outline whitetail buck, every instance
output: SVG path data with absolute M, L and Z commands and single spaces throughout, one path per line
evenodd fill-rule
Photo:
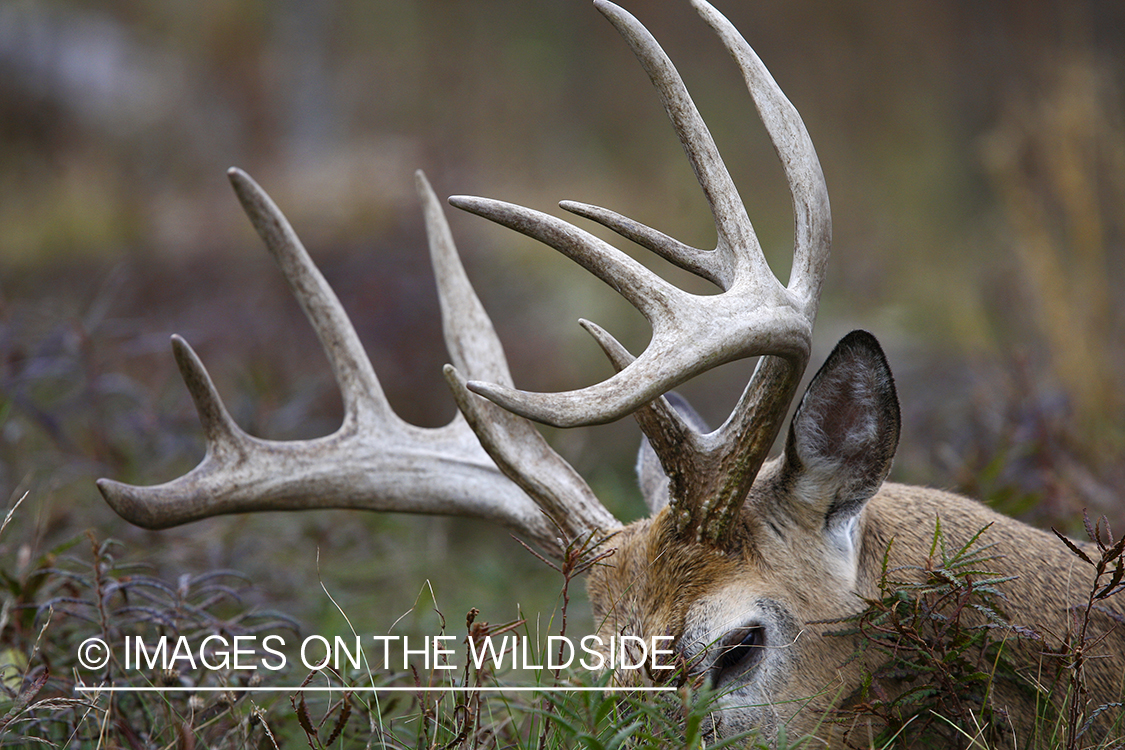
M 464 273 L 438 201 L 421 174 L 418 178 L 450 357 L 445 374 L 461 413 L 446 427 L 424 430 L 394 415 L 348 317 L 278 208 L 244 172 L 230 170 L 234 190 L 314 326 L 342 391 L 345 416 L 337 433 L 308 441 L 277 442 L 250 437 L 233 422 L 196 355 L 182 338 L 173 338 L 174 353 L 207 434 L 206 456 L 191 473 L 160 486 L 136 487 L 102 479 L 98 486 L 117 513 L 143 527 L 162 528 L 220 514 L 281 509 L 346 508 L 474 516 L 504 524 L 557 557 L 571 541 L 589 540 L 614 554 L 589 574 L 588 588 L 600 634 L 672 635 L 691 677 L 723 689 L 714 724 L 719 735 L 757 728 L 765 738 L 814 734 L 830 745 L 867 743 L 856 728 L 824 720 L 833 705 L 853 693 L 870 662 L 852 657 L 856 638 L 825 635 L 826 621 L 851 616 L 877 595 L 883 557 L 890 545 L 890 567 L 920 565 L 928 558 L 937 518 L 950 547 L 964 544 L 983 527 L 1011 581 L 1006 611 L 1012 622 L 1034 628 L 1042 640 L 1012 646 L 1019 686 L 996 685 L 994 718 L 1022 743 L 1044 711 L 1034 693 L 1054 668 L 1050 653 L 1074 646 L 1074 608 L 1087 600 L 1092 570 L 1053 537 L 992 512 L 977 502 L 941 491 L 885 483 L 899 435 L 899 411 L 892 375 L 876 340 L 864 331 L 845 336 L 810 383 L 791 422 L 781 457 L 766 461 L 809 359 L 811 334 L 830 245 L 830 209 L 821 167 L 803 122 L 753 51 L 728 21 L 703 0 L 692 0 L 738 65 L 787 175 L 796 217 L 792 279 L 784 286 L 769 269 L 738 193 L 697 110 L 669 59 L 641 23 L 613 4 L 595 1 L 628 42 L 658 91 L 714 216 L 718 240 L 714 250 L 689 246 L 604 208 L 564 201 L 562 208 L 605 226 L 714 284 L 722 291 L 705 297 L 681 291 L 599 238 L 559 218 L 496 200 L 454 196 L 452 204 L 529 235 L 564 253 L 622 294 L 649 319 L 654 333 L 646 350 L 635 359 L 601 327 L 582 322 L 618 370 L 606 381 L 573 392 L 546 394 L 515 391 L 498 337 Z M 581 477 L 550 447 L 529 420 L 567 427 L 606 422 L 634 414 L 646 438 L 638 468 L 651 516 L 624 526 L 605 509 Z M 717 365 L 755 355 L 761 360 L 728 421 L 711 432 L 668 390 Z M 1116 633 L 1085 646 L 1088 707 L 1119 701 L 1125 673 L 1122 636 Z M 1112 600 L 1092 615 L 1099 634 L 1125 614 Z

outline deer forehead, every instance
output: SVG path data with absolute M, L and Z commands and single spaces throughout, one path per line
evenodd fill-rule
M 784 527 L 755 515 L 751 503 L 740 521 L 740 531 L 731 547 L 720 550 L 711 545 L 688 543 L 676 537 L 668 512 L 630 524 L 609 542 L 615 553 L 591 574 L 587 585 L 599 627 L 607 631 L 652 635 L 668 635 L 693 640 L 744 624 L 748 619 L 804 621 L 823 618 L 825 612 L 839 613 L 856 601 L 849 581 L 837 581 L 836 551 L 819 532 L 794 523 Z

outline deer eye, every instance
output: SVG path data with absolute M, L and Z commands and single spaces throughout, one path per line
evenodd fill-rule
M 759 624 L 752 624 L 732 631 L 724 636 L 720 644 L 720 652 L 710 671 L 711 685 L 716 688 L 723 682 L 739 677 L 754 667 L 760 660 L 766 645 L 765 627 Z

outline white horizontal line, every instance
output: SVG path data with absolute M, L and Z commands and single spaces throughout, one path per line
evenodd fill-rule
M 299 686 L 287 687 L 271 686 L 191 687 L 175 686 L 167 687 L 145 686 L 110 686 L 104 687 L 77 685 L 74 691 L 91 693 L 104 692 L 150 692 L 159 693 L 190 692 L 448 692 L 455 693 L 502 692 L 658 692 L 676 691 L 675 687 L 623 687 L 547 686 L 543 687 L 525 686 L 490 687 L 443 686 L 427 687 L 381 686 L 377 687 L 367 686 L 346 687 L 342 686 Z

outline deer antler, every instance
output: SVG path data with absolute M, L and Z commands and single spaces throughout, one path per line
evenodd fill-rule
M 252 510 L 339 507 L 470 515 L 502 521 L 559 556 L 567 540 L 608 532 L 620 527 L 573 469 L 554 452 L 525 417 L 561 426 L 605 422 L 634 411 L 671 481 L 671 501 L 679 532 L 721 544 L 777 433 L 808 359 L 813 322 L 830 243 L 830 212 L 821 168 L 804 125 L 753 51 L 726 19 L 702 0 L 694 3 L 736 60 L 785 169 L 796 209 L 795 252 L 791 282 L 783 286 L 770 271 L 741 201 L 711 137 L 673 65 L 646 29 L 628 13 L 604 0 L 594 2 L 629 42 L 660 94 L 714 216 L 718 239 L 715 250 L 693 248 L 606 209 L 567 202 L 562 207 L 598 222 L 721 287 L 720 295 L 696 296 L 672 286 L 617 249 L 567 222 L 526 208 L 483 198 L 452 197 L 451 203 L 537 238 L 573 258 L 632 302 L 653 324 L 652 342 L 636 359 L 603 329 L 583 321 L 619 371 L 605 382 L 569 393 L 540 394 L 515 391 L 496 333 L 466 278 L 436 199 L 422 176 L 418 177 L 452 365 L 445 372 L 462 414 L 444 428 L 425 429 L 406 424 L 393 413 L 345 312 L 277 207 L 246 174 L 234 169 L 229 174 L 240 201 L 288 280 L 323 345 L 343 394 L 345 418 L 337 433 L 310 441 L 276 442 L 250 437 L 233 424 L 199 359 L 179 337 L 172 340 L 176 356 L 203 423 L 209 446 L 201 464 L 184 477 L 156 487 L 134 487 L 102 479 L 98 484 L 109 503 L 125 518 L 144 526 L 163 527 L 217 514 Z M 661 394 L 699 373 L 730 360 L 756 355 L 763 358 L 733 413 L 720 429 L 705 436 L 693 431 Z
M 172 337 L 176 359 L 196 406 L 208 441 L 203 461 L 186 475 L 160 486 L 137 487 L 102 478 L 97 485 L 111 506 L 129 521 L 148 528 L 163 528 L 219 514 L 259 510 L 345 508 L 474 516 L 497 521 L 525 534 L 553 555 L 561 556 L 566 540 L 611 531 L 621 525 L 598 501 L 581 477 L 552 450 L 531 424 L 458 387 L 454 377 L 454 390 L 469 422 L 460 415 L 443 428 L 420 428 L 402 421 L 391 409 L 368 358 L 340 302 L 310 258 L 280 210 L 248 175 L 234 168 L 228 174 L 240 202 L 284 274 L 320 340 L 341 390 L 345 413 L 342 426 L 333 435 L 306 441 L 270 441 L 249 436 L 232 421 L 200 360 L 181 337 Z M 434 270 L 438 281 L 447 347 L 457 368 L 473 376 L 511 383 L 503 351 L 490 320 L 468 282 L 437 199 L 421 173 L 417 175 L 418 191 L 423 202 Z
M 706 436 L 695 434 L 666 403 L 645 409 L 637 416 L 672 481 L 673 503 L 681 530 L 694 529 L 698 538 L 718 541 L 723 537 L 734 512 L 741 505 L 781 425 L 809 357 L 813 327 L 830 246 L 831 220 L 826 186 L 817 156 L 801 118 L 748 44 L 728 21 L 704 0 L 692 1 L 735 59 L 784 168 L 793 198 L 796 222 L 794 259 L 790 283 L 783 286 L 770 270 L 739 195 L 708 130 L 675 68 L 654 38 L 633 16 L 606 0 L 594 2 L 629 43 L 659 93 L 713 214 L 718 237 L 714 251 L 692 247 L 607 209 L 571 202 L 559 204 L 566 210 L 596 221 L 720 287 L 720 295 L 692 295 L 667 283 L 616 248 L 562 220 L 530 209 L 485 198 L 453 197 L 452 204 L 529 235 L 562 252 L 618 291 L 648 319 L 654 332 L 646 350 L 634 360 L 604 329 L 583 322 L 619 369 L 611 378 L 580 390 L 549 394 L 518 391 L 503 383 L 469 382 L 468 387 L 517 414 L 556 426 L 571 426 L 611 421 L 646 406 L 677 385 L 706 370 L 735 359 L 762 355 L 759 366 L 731 417 L 718 431 Z

